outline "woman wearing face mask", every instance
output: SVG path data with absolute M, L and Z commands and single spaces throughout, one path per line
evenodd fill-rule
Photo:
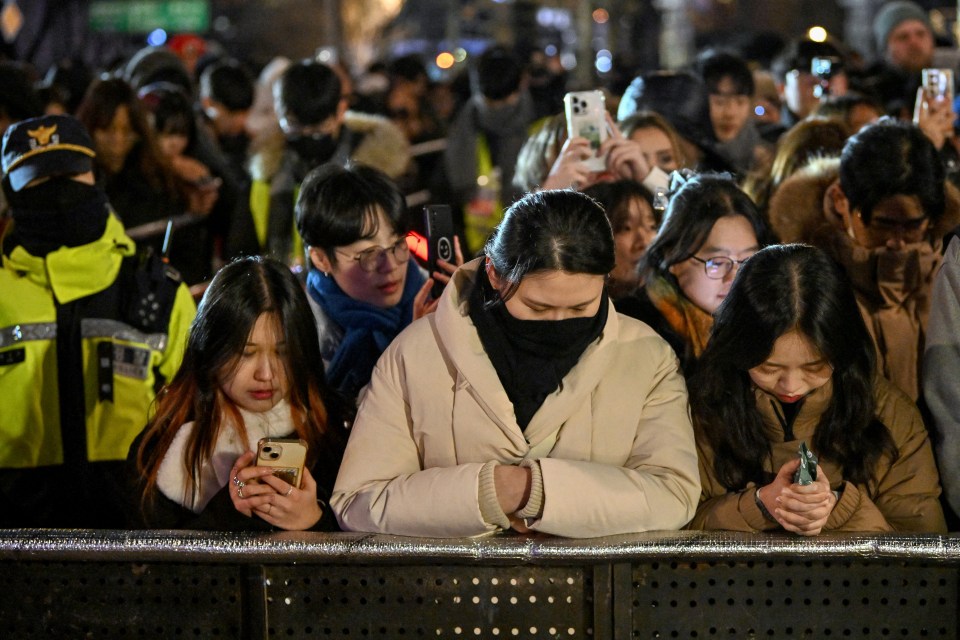
M 782 530 L 809 536 L 830 531 L 920 532 L 941 533 L 947 531 L 939 501 L 940 485 L 929 438 L 915 404 L 876 372 L 874 345 L 860 315 L 848 279 L 836 263 L 818 249 L 804 245 L 779 245 L 759 251 L 743 268 L 716 316 L 710 340 L 690 383 L 691 407 L 696 429 L 703 489 L 701 502 L 690 528 L 766 531 Z M 796 478 L 801 442 L 819 458 L 814 480 L 807 485 Z
M 683 370 L 687 374 L 705 347 L 713 321 L 712 315 L 724 299 L 741 264 L 771 240 L 766 225 L 752 201 L 726 176 L 706 174 L 692 177 L 673 194 L 658 235 L 647 249 L 640 266 L 641 289 L 617 302 L 620 312 L 646 322 L 669 342 L 681 360 Z
M 438 301 L 427 299 L 435 278 L 445 283 L 456 266 L 440 260 L 444 273 L 424 274 L 412 258 L 400 222 L 405 206 L 403 197 L 396 185 L 377 170 L 362 166 L 341 167 L 330 163 L 315 170 L 305 178 L 296 206 L 297 227 L 308 254 L 311 268 L 307 277 L 307 290 L 317 320 L 328 381 L 346 395 L 355 398 L 369 379 L 377 359 L 390 342 L 413 320 L 434 310 Z M 458 242 L 454 239 L 458 264 L 463 264 Z
M 613 236 L 603 210 L 590 198 L 574 191 L 543 191 L 524 197 L 508 210 L 481 257 L 457 270 L 435 313 L 412 325 L 383 353 L 361 405 L 331 502 L 344 529 L 421 536 L 471 536 L 510 528 L 581 537 L 680 527 L 691 517 L 699 490 L 684 384 L 671 349 L 647 326 L 615 313 L 605 292 L 604 279 L 614 266 Z
M 822 248 L 842 265 L 851 279 L 867 328 L 877 345 L 879 371 L 915 400 L 919 397 L 918 376 L 933 280 L 941 260 L 942 237 L 960 221 L 960 208 L 955 189 L 947 184 L 936 149 L 915 125 L 885 120 L 867 126 L 847 141 L 843 149 L 836 179 L 828 182 L 817 175 L 802 172 L 783 183 L 771 203 L 770 216 L 774 229 L 784 241 L 801 240 Z M 821 208 L 820 215 L 796 215 L 803 201 Z

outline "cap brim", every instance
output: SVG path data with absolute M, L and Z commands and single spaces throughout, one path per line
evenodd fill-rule
M 15 165 L 8 173 L 10 185 L 14 192 L 18 192 L 35 180 L 42 178 L 49 178 L 64 175 L 74 175 L 88 172 L 93 170 L 92 158 L 72 150 L 52 149 L 28 159 L 21 164 Z

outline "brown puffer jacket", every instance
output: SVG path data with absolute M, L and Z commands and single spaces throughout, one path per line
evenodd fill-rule
M 828 188 L 839 178 L 839 159 L 826 159 L 814 162 L 786 180 L 771 198 L 769 216 L 772 229 L 782 242 L 803 242 L 823 249 L 843 266 L 853 282 L 859 306 L 868 329 L 878 347 L 878 364 L 880 372 L 915 400 L 919 397 L 920 356 L 923 350 L 933 279 L 942 260 L 942 237 L 960 222 L 960 194 L 953 185 L 946 183 L 946 210 L 940 220 L 931 228 L 927 239 L 918 250 L 910 252 L 871 251 L 854 242 L 845 228 L 842 216 L 836 211 L 827 195 Z

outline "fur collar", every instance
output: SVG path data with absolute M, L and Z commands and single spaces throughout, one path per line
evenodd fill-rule
M 286 437 L 294 432 L 290 406 L 287 400 L 283 400 L 264 413 L 254 413 L 238 408 L 249 438 L 249 442 L 241 442 L 236 426 L 230 420 L 221 428 L 212 455 L 200 465 L 199 486 L 194 487 L 191 495 L 191 483 L 185 459 L 186 444 L 194 428 L 194 422 L 188 422 L 180 427 L 165 455 L 158 470 L 157 487 L 165 497 L 197 513 L 201 512 L 216 493 L 230 481 L 230 472 L 236 459 L 248 450 L 255 450 L 259 438 L 270 437 Z

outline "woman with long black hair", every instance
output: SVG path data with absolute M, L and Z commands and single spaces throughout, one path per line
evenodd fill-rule
M 940 486 L 929 439 L 916 406 L 906 395 L 876 373 L 876 350 L 861 316 L 849 281 L 838 265 L 820 250 L 804 245 L 777 245 L 760 251 L 745 264 L 717 314 L 709 341 L 691 381 L 691 402 L 700 460 L 703 494 L 691 528 L 746 530 L 787 530 L 804 536 L 829 531 L 876 531 L 945 532 L 945 522 L 939 502 Z M 795 482 L 801 442 L 820 458 L 816 479 L 808 485 Z

